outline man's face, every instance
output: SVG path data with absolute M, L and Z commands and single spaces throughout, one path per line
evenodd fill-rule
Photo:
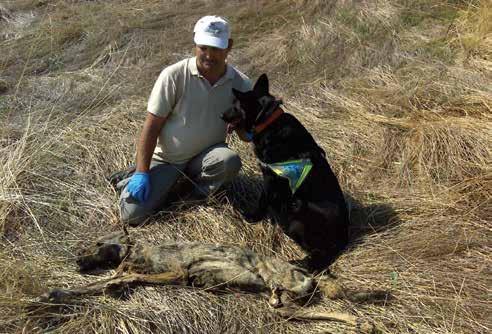
M 226 59 L 228 54 L 230 50 L 230 47 L 226 49 L 222 49 L 210 46 L 202 45 L 196 45 L 195 50 L 198 66 L 201 71 L 211 73 L 223 71 L 226 63 Z

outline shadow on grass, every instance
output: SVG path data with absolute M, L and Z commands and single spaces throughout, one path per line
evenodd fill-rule
M 257 175 L 246 175 L 241 173 L 230 183 L 211 197 L 207 198 L 197 199 L 189 196 L 195 186 L 189 182 L 180 182 L 170 193 L 167 203 L 163 208 L 147 221 L 144 225 L 158 221 L 166 220 L 167 217 L 186 211 L 195 206 L 201 205 L 214 206 L 221 206 L 229 203 L 240 217 L 242 212 L 253 212 L 257 207 L 260 196 L 263 186 L 263 180 L 261 176 Z M 353 245 L 357 244 L 364 236 L 382 232 L 397 225 L 400 221 L 398 216 L 391 206 L 382 202 L 378 202 L 369 204 L 364 204 L 350 194 L 345 193 L 345 197 L 350 216 L 349 235 L 349 243 Z
M 400 220 L 393 208 L 389 205 L 381 202 L 370 204 L 364 204 L 349 194 L 345 193 L 345 198 L 350 215 L 349 236 L 350 243 L 355 243 L 365 236 L 375 233 L 379 233 L 398 224 Z M 263 181 L 261 176 L 249 176 L 241 174 L 235 180 L 226 190 L 226 196 L 233 208 L 239 212 L 251 212 L 257 207 L 262 188 Z
M 372 204 L 365 205 L 353 197 L 349 194 L 345 193 L 345 197 L 350 216 L 349 235 L 350 244 L 356 243 L 361 240 L 364 236 L 376 233 L 380 233 L 388 229 L 397 225 L 400 221 L 398 215 L 390 205 L 381 202 Z

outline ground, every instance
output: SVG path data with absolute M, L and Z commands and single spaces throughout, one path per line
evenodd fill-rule
M 126 301 L 103 296 L 88 298 L 64 309 L 62 314 L 32 314 L 29 306 L 35 297 L 53 287 L 65 287 L 92 281 L 96 278 L 78 274 L 73 255 L 80 242 L 92 241 L 105 232 L 120 230 L 117 197 L 105 177 L 132 162 L 149 92 L 162 67 L 192 54 L 192 24 L 201 16 L 214 13 L 230 18 L 235 45 L 229 60 L 252 78 L 268 72 L 274 94 L 285 101 L 285 109 L 301 120 L 325 151 L 346 195 L 351 214 L 351 246 L 336 262 L 331 271 L 347 286 L 390 290 L 394 298 L 385 305 L 360 305 L 345 301 L 320 300 L 317 309 L 345 311 L 378 320 L 388 333 L 487 333 L 490 329 L 490 223 L 492 215 L 491 149 L 492 145 L 492 4 L 489 0 L 475 1 L 413 0 L 315 1 L 293 0 L 263 1 L 59 0 L 5 0 L 0 6 L 0 260 L 0 332 L 164 332 L 215 333 L 219 332 L 346 333 L 350 328 L 333 322 L 289 322 L 272 315 L 263 299 L 251 294 L 214 294 L 200 290 L 166 287 L 138 288 Z M 303 255 L 294 243 L 267 222 L 249 226 L 236 213 L 233 205 L 249 203 L 257 197 L 259 171 L 250 146 L 231 136 L 230 145 L 240 152 L 244 165 L 240 177 L 222 194 L 207 205 L 177 209 L 155 217 L 149 226 L 130 230 L 136 237 L 156 244 L 164 240 L 202 241 L 246 246 L 257 252 L 289 260 Z

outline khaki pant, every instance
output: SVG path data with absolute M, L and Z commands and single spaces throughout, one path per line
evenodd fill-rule
M 241 162 L 239 156 L 224 143 L 220 143 L 210 147 L 187 162 L 180 164 L 172 164 L 157 160 L 152 160 L 149 173 L 150 175 L 151 191 L 148 199 L 145 203 L 140 203 L 131 196 L 127 190 L 127 185 L 125 185 L 120 197 L 120 212 L 122 221 L 131 225 L 138 225 L 142 223 L 150 216 L 162 208 L 166 204 L 166 200 L 170 191 L 176 183 L 182 177 L 186 177 L 192 180 L 195 185 L 194 195 L 205 197 L 212 194 L 216 191 L 224 184 L 232 180 L 238 173 L 241 167 Z M 130 178 L 120 181 L 127 184 Z

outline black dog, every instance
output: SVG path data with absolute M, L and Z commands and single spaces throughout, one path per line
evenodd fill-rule
M 244 93 L 233 89 L 236 100 L 233 108 L 222 115 L 222 119 L 238 132 L 253 142 L 256 156 L 260 161 L 260 165 L 264 180 L 264 189 L 257 210 L 250 213 L 241 212 L 248 221 L 259 221 L 268 214 L 273 222 L 279 224 L 285 233 L 303 248 L 308 254 L 304 262 L 308 270 L 315 271 L 327 268 L 348 244 L 348 216 L 344 197 L 338 182 L 325 157 L 325 152 L 317 144 L 305 127 L 292 115 L 284 112 L 279 107 L 281 102 L 269 94 L 269 85 L 267 76 L 263 73 L 256 83 L 253 90 Z

